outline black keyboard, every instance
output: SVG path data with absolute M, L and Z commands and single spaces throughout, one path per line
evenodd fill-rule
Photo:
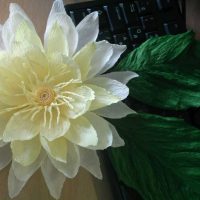
M 94 11 L 98 11 L 99 15 L 99 20 L 100 30 L 99 35 L 97 41 L 106 40 L 112 43 L 119 44 L 127 45 L 127 53 L 137 47 L 143 42 L 149 38 L 156 36 L 160 36 L 168 34 L 176 34 L 181 33 L 186 31 L 185 18 L 185 6 L 184 1 L 172 0 L 98 0 L 94 1 L 65 5 L 66 11 L 76 25 L 82 20 L 85 16 Z M 107 154 L 104 154 L 105 165 L 109 170 L 109 178 L 112 183 L 111 186 L 113 191 L 113 195 L 115 200 L 142 200 L 139 194 L 134 190 L 129 188 L 119 181 L 112 167 L 109 159 Z M 182 4 L 182 11 L 181 13 L 180 6 Z
M 177 34 L 186 31 L 185 20 L 184 13 L 181 13 L 179 4 L 177 0 L 98 0 L 96 1 L 85 2 L 79 3 L 66 5 L 65 8 L 68 14 L 72 19 L 76 25 L 88 14 L 94 11 L 98 11 L 99 15 L 99 20 L 100 30 L 99 35 L 97 41 L 106 40 L 112 43 L 118 44 L 122 44 L 127 45 L 128 49 L 127 53 L 137 47 L 146 40 L 151 37 L 164 35 L 169 34 Z

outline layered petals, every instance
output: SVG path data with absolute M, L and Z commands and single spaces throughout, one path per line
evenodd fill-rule
M 70 141 L 74 143 L 83 147 L 91 146 L 95 146 L 97 144 L 98 140 L 96 131 L 90 122 L 90 121 L 86 120 L 88 119 L 84 117 L 80 117 L 73 120 L 71 120 L 71 126 L 69 130 L 66 134 L 65 137 Z
M 43 147 L 50 156 L 54 159 L 58 161 L 63 162 L 65 163 L 67 158 L 67 151 L 68 147 L 67 146 L 67 142 L 65 138 L 63 137 L 61 137 L 52 141 L 49 141 L 47 140 L 43 137 L 41 137 L 41 142 Z
M 119 103 L 115 103 L 105 107 L 95 110 L 94 112 L 99 115 L 103 117 L 109 118 L 116 119 L 122 118 L 127 116 L 127 115 L 135 113 L 135 111 L 134 111 L 125 104 L 122 102 L 117 102 Z
M 65 35 L 67 42 L 68 50 L 68 54 L 67 52 L 66 56 L 70 56 L 73 55 L 77 47 L 78 41 L 78 34 L 76 29 L 71 19 L 66 13 L 65 9 L 64 8 L 63 1 L 61 0 L 55 0 L 54 2 L 48 18 L 47 23 L 46 29 L 44 37 L 44 44 L 45 48 L 48 48 L 48 41 L 49 35 L 51 31 L 52 27 L 56 22 L 62 30 L 64 35 Z
M 54 159 L 50 158 L 52 163 L 57 170 L 59 171 L 68 178 L 73 178 L 77 175 L 80 165 L 80 157 L 79 150 L 77 146 L 70 142 L 67 143 L 68 150 L 67 155 L 67 159 L 66 163 L 60 162 Z
M 43 162 L 41 168 L 44 179 L 47 186 L 51 195 L 56 199 L 59 199 L 60 197 L 64 182 L 65 182 L 65 176 L 61 173 L 52 165 L 51 161 L 47 157 Z
M 100 179 L 102 179 L 102 175 L 100 167 L 100 162 L 96 151 L 90 150 L 85 148 L 79 147 L 80 156 L 80 160 L 81 166 L 87 170 L 97 178 Z
M 40 129 L 40 125 L 39 121 L 35 121 L 30 119 L 30 115 L 26 112 L 17 112 L 19 113 L 15 113 L 10 119 L 7 124 L 3 134 L 3 140 L 6 142 L 17 140 L 29 140 L 36 136 L 39 133 Z
M 101 150 L 105 149 L 110 146 L 112 145 L 113 139 L 112 131 L 107 121 L 104 119 L 100 117 L 93 113 L 87 113 L 85 116 L 90 122 L 96 131 L 98 139 L 98 141 L 97 145 L 93 146 L 91 146 L 87 147 L 87 148 L 95 150 Z
M 18 179 L 15 175 L 13 170 L 12 167 L 11 167 L 9 171 L 8 180 L 8 192 L 10 197 L 13 198 L 17 196 L 21 191 L 25 185 L 26 183 L 26 181 L 22 181 Z
M 27 166 L 33 163 L 38 157 L 40 153 L 41 149 L 40 140 L 39 142 L 39 137 L 36 136 L 36 137 L 30 140 L 22 141 L 16 140 L 11 142 L 11 146 L 13 158 L 13 160 L 19 163 L 24 166 Z

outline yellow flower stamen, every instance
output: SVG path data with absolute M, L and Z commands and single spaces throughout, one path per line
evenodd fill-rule
M 56 95 L 55 94 L 54 90 L 52 88 L 45 86 L 38 88 L 36 92 L 36 102 L 40 105 L 45 106 L 49 106 L 54 100 Z

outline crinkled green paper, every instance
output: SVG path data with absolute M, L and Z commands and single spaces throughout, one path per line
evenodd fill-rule
M 164 117 L 147 113 L 140 113 L 118 120 L 112 120 L 122 138 L 125 140 L 125 146 L 117 149 L 110 150 L 110 156 L 114 167 L 120 179 L 129 186 L 136 189 L 141 194 L 145 200 L 200 200 L 200 130 L 181 119 L 169 117 Z M 130 70 L 139 74 L 139 77 L 132 79 L 129 84 L 130 92 L 130 96 L 145 104 L 159 109 L 180 110 L 184 110 L 193 107 L 200 107 L 200 42 L 195 40 L 193 31 L 173 36 L 170 35 L 166 36 L 153 38 L 147 41 L 121 61 L 115 70 Z

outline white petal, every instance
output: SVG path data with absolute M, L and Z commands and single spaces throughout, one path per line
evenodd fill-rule
M 73 143 L 74 143 L 83 147 L 86 147 L 91 145 L 94 146 L 97 144 L 98 140 L 96 131 L 92 125 L 86 118 L 81 116 L 73 120 L 71 120 L 71 126 L 69 130 L 66 134 L 65 137 L 70 141 Z
M 116 129 L 113 125 L 109 123 L 109 125 L 111 129 L 113 137 L 112 147 L 120 147 L 125 145 L 125 144 L 124 140 L 120 137 Z
M 103 77 L 105 77 L 116 80 L 124 84 L 126 84 L 132 79 L 138 77 L 138 76 L 139 75 L 134 72 L 128 71 L 125 71 L 121 72 L 113 72 L 101 75 Z
M 41 168 L 44 179 L 47 186 L 51 195 L 56 199 L 59 199 L 62 191 L 63 185 L 65 181 L 65 176 L 61 173 L 52 165 L 51 161 L 47 158 L 43 161 Z
M 100 179 L 102 179 L 102 174 L 101 172 L 99 159 L 96 151 L 94 150 L 90 150 L 85 148 L 79 147 L 80 158 L 81 162 L 81 166 L 83 167 L 91 173 L 97 178 Z
M 59 24 L 63 31 L 66 36 L 69 49 L 69 56 L 73 55 L 77 47 L 78 41 L 78 34 L 76 29 L 71 19 L 66 13 L 65 9 L 64 8 L 63 1 L 61 0 L 55 0 L 54 2 L 48 18 L 47 25 L 44 37 L 44 42 L 46 47 L 47 43 L 47 40 L 49 32 L 51 29 L 51 28 L 55 23 L 56 22 Z
M 56 139 L 52 141 L 51 142 L 47 140 L 43 137 L 41 137 L 41 142 L 43 147 L 49 155 L 53 158 L 58 161 L 65 162 L 66 162 L 67 156 L 67 142 L 65 138 L 63 137 Z
M 12 158 L 12 154 L 11 151 L 10 146 L 9 144 L 5 146 L 0 148 L 0 170 L 7 166 L 10 162 Z
M 4 131 L 7 124 L 9 120 L 12 115 L 12 113 L 3 113 L 5 114 L 0 114 L 0 139 L 2 140 Z M 1 144 L 3 145 L 4 142 L 2 141 Z
M 67 177 L 69 178 L 73 178 L 77 175 L 80 165 L 80 158 L 79 151 L 77 146 L 69 142 L 68 141 L 67 147 L 68 145 L 67 162 L 65 163 L 57 161 L 54 159 L 50 158 L 52 163 L 55 167 L 56 169 L 62 173 Z
M 87 79 L 89 79 L 95 76 L 103 68 L 110 59 L 113 53 L 113 49 L 111 44 L 106 41 L 101 41 L 96 43 L 95 42 L 96 49 L 91 61 L 91 68 L 88 74 Z
M 106 64 L 99 72 L 98 74 L 101 74 L 105 72 L 110 69 L 110 68 L 114 66 L 114 65 L 118 60 L 123 52 L 126 50 L 126 46 L 124 45 L 120 45 L 112 44 L 113 52 L 113 53 L 110 59 Z
M 64 135 L 68 130 L 70 126 L 70 123 L 68 119 L 66 118 L 62 118 L 62 116 L 57 124 L 57 119 L 53 119 L 53 120 L 50 127 L 49 126 L 49 121 L 48 124 L 47 122 L 45 128 L 43 125 L 41 128 L 41 135 L 43 136 L 50 141 L 52 141 Z
M 107 106 L 120 101 L 120 99 L 112 94 L 110 93 L 112 92 L 108 91 L 104 88 L 96 86 L 97 85 L 88 84 L 87 86 L 91 88 L 94 92 L 95 94 L 95 98 L 91 103 L 90 108 L 89 106 L 89 111 L 91 111 Z
M 78 51 L 84 46 L 88 43 L 96 41 L 99 31 L 99 23 L 98 12 L 94 12 L 88 15 L 78 24 L 76 28 L 78 33 L 78 37 L 79 41 L 78 42 L 77 51 Z
M 66 57 L 69 53 L 69 48 L 67 39 L 65 34 L 61 26 L 56 22 L 52 25 L 52 26 L 50 30 L 49 31 L 48 35 L 46 39 L 46 51 L 49 57 L 50 56 L 53 54 L 57 54 L 66 55 Z
M 29 29 L 25 29 L 30 31 L 28 34 L 24 33 L 27 36 L 23 38 L 25 42 L 26 41 L 30 41 L 32 42 L 34 41 L 38 46 L 42 48 L 42 45 L 38 35 L 37 34 L 35 30 L 34 26 L 31 21 L 22 9 L 17 4 L 13 3 L 11 4 L 10 5 L 10 13 L 9 17 L 3 26 L 2 32 L 2 36 L 4 44 L 6 48 L 6 49 L 10 49 L 12 42 L 19 36 L 16 36 L 16 32 L 18 29 L 20 25 L 21 27 L 22 22 L 27 24 L 25 25 L 27 25 Z M 22 42 L 22 41 L 23 40 L 19 41 Z
M 84 85 L 81 86 L 76 88 L 75 88 L 70 91 L 72 93 L 67 96 L 73 99 L 74 100 L 69 103 L 72 105 L 72 110 L 71 108 L 69 109 L 67 108 L 65 112 L 66 117 L 73 119 L 75 119 L 80 116 L 87 112 L 89 108 L 92 101 L 95 97 L 94 92 L 91 88 Z
M 86 80 L 88 73 L 91 67 L 91 61 L 96 49 L 96 45 L 93 43 L 88 43 L 88 44 L 84 46 L 81 50 L 77 52 L 73 58 L 74 60 L 77 64 L 78 65 L 81 72 L 81 77 L 82 81 Z
M 86 148 L 92 149 L 99 150 L 107 149 L 106 148 L 112 145 L 113 138 L 112 133 L 112 132 L 109 125 L 107 121 L 93 113 L 88 113 L 84 116 L 88 119 L 95 129 L 97 133 L 98 141 L 97 145 L 95 146 L 91 146 Z
M 36 136 L 36 137 L 30 140 L 22 141 L 16 140 L 11 142 L 11 147 L 13 156 L 13 160 L 14 160 L 24 166 L 27 166 L 33 163 L 38 157 L 40 153 L 41 149 L 40 141 L 38 136 Z
M 9 172 L 8 179 L 8 190 L 10 198 L 13 198 L 17 196 L 23 188 L 25 186 L 26 182 L 27 181 L 21 181 L 18 179 L 16 177 L 13 171 L 12 167 L 11 167 Z
M 10 118 L 9 122 L 8 122 L 3 134 L 3 138 L 4 142 L 7 142 L 15 140 L 29 140 L 36 136 L 39 132 L 40 128 L 39 130 L 40 125 L 38 121 L 33 121 L 30 119 L 30 115 L 26 114 L 28 113 L 19 112 L 15 114 Z
M 44 152 L 41 152 L 41 154 L 39 156 L 35 161 L 35 162 L 28 166 L 26 166 L 26 167 L 20 164 L 15 161 L 12 161 L 12 166 L 11 166 L 15 175 L 16 176 L 18 180 L 25 181 L 27 181 L 37 170 L 39 168 L 44 157 Z
M 87 83 L 99 86 L 100 87 L 104 88 L 108 91 L 114 96 L 118 98 L 120 99 L 118 100 L 123 100 L 128 96 L 129 92 L 129 88 L 125 85 L 121 83 L 118 81 L 104 77 L 97 77 L 92 79 L 88 81 L 87 82 Z
M 125 104 L 122 102 L 117 102 L 119 103 L 112 104 L 108 106 L 95 110 L 94 112 L 99 115 L 103 117 L 115 119 L 117 119 L 125 117 L 130 114 L 137 113 L 134 111 Z

